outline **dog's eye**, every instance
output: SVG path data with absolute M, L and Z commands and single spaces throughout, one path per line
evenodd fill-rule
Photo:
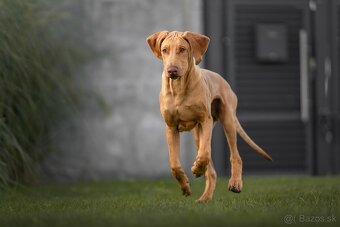
M 182 53 L 186 51 L 186 49 L 184 47 L 180 47 L 179 50 L 180 53 Z
M 166 53 L 167 51 L 166 47 L 165 49 L 164 47 L 161 51 L 162 53 Z

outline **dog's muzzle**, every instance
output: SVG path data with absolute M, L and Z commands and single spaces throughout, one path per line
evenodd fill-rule
M 175 80 L 179 78 L 180 76 L 178 74 L 178 67 L 174 66 L 169 66 L 167 69 L 168 77 L 171 79 Z

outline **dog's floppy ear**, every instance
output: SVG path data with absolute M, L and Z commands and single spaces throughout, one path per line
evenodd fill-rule
M 157 32 L 149 36 L 146 40 L 149 46 L 153 52 L 156 57 L 160 59 L 162 59 L 161 50 L 160 51 L 161 44 L 169 33 L 168 31 L 159 31 L 161 32 Z
M 208 47 L 210 40 L 207 36 L 200 34 L 192 32 L 186 31 L 183 36 L 190 44 L 192 50 L 193 56 L 195 59 L 195 64 L 197 65 L 201 62 L 202 58 Z

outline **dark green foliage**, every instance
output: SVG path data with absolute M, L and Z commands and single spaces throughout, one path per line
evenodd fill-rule
M 52 127 L 69 113 L 76 108 L 78 88 L 73 82 L 74 72 L 85 58 L 81 42 L 76 38 L 82 28 L 78 26 L 75 32 L 74 27 L 77 20 L 76 15 L 72 13 L 71 8 L 59 1 L 45 0 L 0 0 L 0 139 L 0 188 L 15 184 L 28 183 L 33 179 L 34 173 L 33 164 L 49 151 L 49 133 Z

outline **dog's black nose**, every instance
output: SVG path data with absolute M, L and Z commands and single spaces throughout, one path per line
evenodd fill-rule
M 178 72 L 178 67 L 174 66 L 169 66 L 167 70 L 167 71 L 169 74 L 169 75 L 173 76 L 177 76 Z

